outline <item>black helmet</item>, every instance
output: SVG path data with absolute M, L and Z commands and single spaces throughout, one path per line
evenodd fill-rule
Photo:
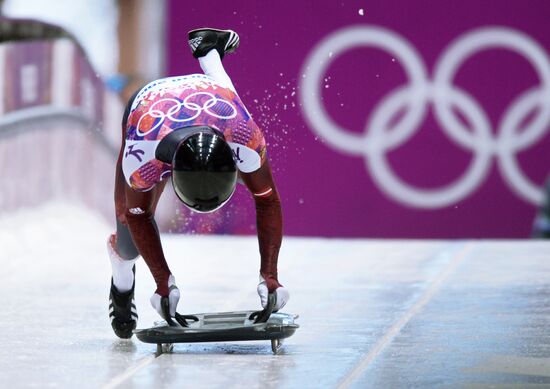
M 195 211 L 204 213 L 213 211 L 219 208 L 229 200 L 235 189 L 237 178 L 237 169 L 233 158 L 232 151 L 220 132 L 210 127 L 204 126 L 193 126 L 175 130 L 162 139 L 156 150 L 156 159 L 172 164 L 172 184 L 177 195 L 184 204 Z

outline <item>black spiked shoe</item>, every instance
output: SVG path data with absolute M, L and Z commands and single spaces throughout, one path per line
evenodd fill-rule
M 211 49 L 217 49 L 221 59 L 223 59 L 225 53 L 230 53 L 235 51 L 239 44 L 239 37 L 237 33 L 231 30 L 222 30 L 207 28 L 203 28 L 199 29 L 193 30 L 188 33 L 188 42 L 195 58 L 204 57 Z
M 123 293 L 118 291 L 111 280 L 111 286 L 109 300 L 109 316 L 111 321 L 111 325 L 115 333 L 119 338 L 128 339 L 132 337 L 133 331 L 136 327 L 138 317 L 134 299 L 134 294 L 135 280 L 131 290 Z

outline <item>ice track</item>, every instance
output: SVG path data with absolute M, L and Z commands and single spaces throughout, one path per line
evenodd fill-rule
M 280 355 L 272 356 L 269 342 L 175 345 L 174 352 L 156 357 L 154 345 L 118 340 L 111 331 L 107 315 L 109 276 L 110 272 L 104 245 L 111 226 L 85 208 L 70 205 L 54 204 L 0 216 L 0 293 L 3 299 L 0 314 L 0 386 L 7 388 L 112 388 L 239 387 L 266 388 L 481 387 L 550 387 L 550 243 L 539 241 L 395 241 L 286 238 L 281 255 L 279 275 L 292 294 L 285 311 L 300 314 L 300 330 L 287 340 Z M 179 310 L 185 313 L 250 309 L 258 307 L 256 292 L 258 257 L 255 237 L 164 236 L 166 253 L 182 294 Z M 155 286 L 142 260 L 137 269 L 137 301 L 140 327 L 150 326 L 156 318 L 147 301 Z

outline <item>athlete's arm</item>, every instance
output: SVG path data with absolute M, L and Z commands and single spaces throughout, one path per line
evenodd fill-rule
M 251 173 L 241 173 L 242 179 L 254 197 L 256 208 L 257 231 L 261 258 L 261 264 L 260 273 L 266 281 L 269 292 L 274 292 L 277 288 L 281 286 L 278 280 L 278 257 L 282 239 L 282 215 L 280 198 L 275 185 L 268 160 L 267 159 L 259 169 Z

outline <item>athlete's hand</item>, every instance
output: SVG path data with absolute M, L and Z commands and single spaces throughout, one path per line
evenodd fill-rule
M 169 294 L 168 298 L 169 300 L 169 311 L 171 318 L 175 317 L 176 312 L 178 303 L 180 298 L 180 294 L 179 290 L 175 284 L 175 279 L 173 275 L 170 275 L 168 282 Z M 166 320 L 166 318 L 164 315 L 161 304 L 161 298 L 162 296 L 155 292 L 150 299 L 151 304 L 153 307 L 162 318 Z
M 262 307 L 266 308 L 268 300 L 268 294 L 270 290 L 276 292 L 276 303 L 273 311 L 275 312 L 281 309 L 285 306 L 289 299 L 289 294 L 288 290 L 279 284 L 277 280 L 270 279 L 266 281 L 261 274 L 259 278 L 260 280 L 257 289 L 258 294 L 260 298 Z

